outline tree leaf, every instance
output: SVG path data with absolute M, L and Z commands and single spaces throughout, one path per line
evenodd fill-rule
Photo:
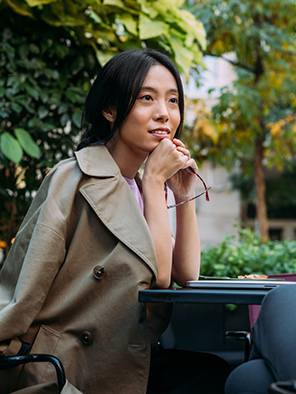
M 165 23 L 159 20 L 152 20 L 145 15 L 141 13 L 139 19 L 139 38 L 143 40 L 151 38 L 160 36 L 163 34 L 168 34 L 168 25 Z
M 2 45 L 3 50 L 7 53 L 8 57 L 11 59 L 15 57 L 15 50 L 11 45 L 6 42 L 5 41 Z
M 72 120 L 75 125 L 79 128 L 81 127 L 82 113 L 79 109 L 78 111 L 75 111 L 72 116 Z
M 59 106 L 58 110 L 58 114 L 62 114 L 66 112 L 67 112 L 68 108 L 69 110 L 69 105 L 65 103 L 63 103 Z
M 26 84 L 25 87 L 25 89 L 29 95 L 30 96 L 36 99 L 40 98 L 39 97 L 39 90 L 30 86 Z
M 89 15 L 91 19 L 95 22 L 99 24 L 102 23 L 102 20 L 100 16 L 91 8 L 89 10 L 88 8 Z
M 97 50 L 96 48 L 96 55 L 99 62 L 101 66 L 105 66 L 103 65 L 112 58 L 116 53 L 117 52 L 105 50 Z
M 0 118 L 5 119 L 9 117 L 8 111 L 5 109 L 4 110 L 0 110 Z
M 168 39 L 170 40 L 169 41 L 173 50 L 175 54 L 175 60 L 180 69 L 186 74 L 188 74 L 190 66 L 192 62 L 193 56 L 193 52 L 184 47 L 179 39 L 174 39 L 176 38 L 172 37 Z
M 34 7 L 39 5 L 48 4 L 55 2 L 57 1 L 55 0 L 26 0 L 26 2 L 30 7 Z
M 60 119 L 60 123 L 62 127 L 65 127 L 70 118 L 68 113 L 66 113 L 62 115 Z
M 31 43 L 29 46 L 30 51 L 35 54 L 38 54 L 40 51 L 39 47 L 36 45 Z
M 158 12 L 156 9 L 156 5 L 152 4 L 154 5 L 149 6 L 146 1 L 147 0 L 138 0 L 138 1 L 141 5 L 141 9 L 144 14 L 149 15 L 150 19 L 154 19 L 158 14 Z M 161 4 L 160 6 L 163 10 L 164 8 L 166 13 L 167 12 L 167 8 L 165 4 L 163 4 L 163 0 L 161 0 Z M 173 4 L 170 4 L 170 8 L 172 5 Z M 157 3 L 159 4 L 159 0 Z
M 14 112 L 19 113 L 22 111 L 22 106 L 21 106 L 18 104 L 14 102 L 11 102 L 11 108 Z
M 19 143 L 26 153 L 30 156 L 35 158 L 39 158 L 40 156 L 40 149 L 38 145 L 34 142 L 31 136 L 26 130 L 19 128 L 18 128 L 14 130 L 15 134 Z
M 104 3 L 104 5 L 108 5 L 115 6 L 121 8 L 125 8 L 125 6 L 123 2 L 124 1 L 118 0 L 105 0 Z
M 198 42 L 202 49 L 205 50 L 207 45 L 206 40 L 206 33 L 203 24 L 199 21 L 197 21 L 191 13 L 185 10 L 180 10 L 178 15 L 181 15 L 183 20 L 179 20 L 178 23 L 181 28 L 186 32 L 188 37 L 196 38 Z
M 23 44 L 25 45 L 21 45 L 19 48 L 19 53 L 21 58 L 24 58 L 28 55 L 29 51 L 29 44 Z
M 127 31 L 136 36 L 138 35 L 137 27 L 137 23 L 133 18 L 131 14 L 127 13 L 124 13 L 118 17 L 119 22 L 123 24 L 125 27 Z
M 15 163 L 19 163 L 21 160 L 23 156 L 23 151 L 20 145 L 16 139 L 10 134 L 8 132 L 4 132 L 0 137 L 0 148 L 2 152 L 7 158 Z
M 38 115 L 40 119 L 41 119 L 45 118 L 48 114 L 49 112 L 48 108 L 44 106 L 40 106 L 38 109 Z
M 29 10 L 29 6 L 25 3 L 20 4 L 20 1 L 16 0 L 6 0 L 6 1 L 11 8 L 16 12 L 19 14 L 33 18 L 33 16 L 31 12 L 31 10 Z

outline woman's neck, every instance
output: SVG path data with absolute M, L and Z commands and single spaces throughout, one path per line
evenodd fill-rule
M 139 156 L 135 155 L 131 155 L 131 152 L 126 152 L 121 149 L 117 149 L 116 145 L 109 144 L 109 141 L 106 146 L 114 160 L 118 166 L 120 170 L 122 175 L 127 178 L 133 179 L 135 177 L 146 158 L 144 155 Z

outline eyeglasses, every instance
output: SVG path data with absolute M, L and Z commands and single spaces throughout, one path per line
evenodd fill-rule
M 205 190 L 196 196 L 184 201 L 173 205 L 169 205 L 168 204 L 167 209 L 173 208 L 191 201 L 195 199 L 196 199 L 204 194 L 205 194 L 206 201 L 210 201 L 208 192 L 211 188 L 212 187 L 207 188 L 206 184 L 200 175 L 191 168 L 193 167 L 189 167 L 189 168 L 201 181 L 203 185 Z M 165 188 L 166 198 L 167 196 L 167 186 L 165 183 Z

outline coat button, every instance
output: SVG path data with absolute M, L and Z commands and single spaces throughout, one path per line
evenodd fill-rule
M 104 278 L 106 274 L 106 272 L 104 266 L 101 266 L 100 265 L 96 266 L 93 270 L 93 275 L 96 279 L 100 280 Z
M 81 334 L 81 339 L 82 343 L 84 343 L 86 345 L 91 345 L 93 342 L 93 335 L 88 331 L 83 331 Z

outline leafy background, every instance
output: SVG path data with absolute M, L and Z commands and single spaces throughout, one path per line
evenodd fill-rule
M 260 238 L 256 236 L 254 232 L 249 229 L 239 229 L 239 241 L 233 236 L 227 236 L 219 245 L 211 246 L 202 251 L 201 256 L 201 275 L 210 276 L 227 277 L 236 278 L 241 275 L 256 274 L 263 274 L 267 275 L 283 273 L 296 273 L 296 240 L 274 241 L 270 241 L 263 243 Z
M 160 0 L 152 3 L 145 0 L 83 0 L 78 2 L 73 0 L 58 1 L 52 0 L 0 0 L 1 23 L 0 30 L 0 204 L 1 208 L 0 225 L 0 245 L 8 252 L 11 242 L 48 167 L 52 167 L 58 161 L 72 155 L 81 136 L 81 121 L 84 101 L 92 80 L 102 65 L 115 54 L 128 48 L 148 48 L 159 49 L 168 54 L 176 63 L 181 71 L 188 74 L 191 68 L 202 66 L 202 49 L 206 46 L 205 32 L 202 24 L 189 12 L 182 8 L 183 0 Z
M 1 122 L 0 133 L 0 202 L 1 210 L 0 223 L 1 239 L 9 244 L 15 233 L 41 180 L 45 174 L 45 169 L 55 164 L 57 160 L 67 157 L 72 154 L 76 141 L 79 137 L 81 126 L 82 107 L 90 81 L 98 67 L 95 55 L 75 41 L 67 31 L 48 26 L 45 30 L 39 22 L 24 18 L 7 10 L 1 10 L 2 29 L 0 37 L 0 118 Z

